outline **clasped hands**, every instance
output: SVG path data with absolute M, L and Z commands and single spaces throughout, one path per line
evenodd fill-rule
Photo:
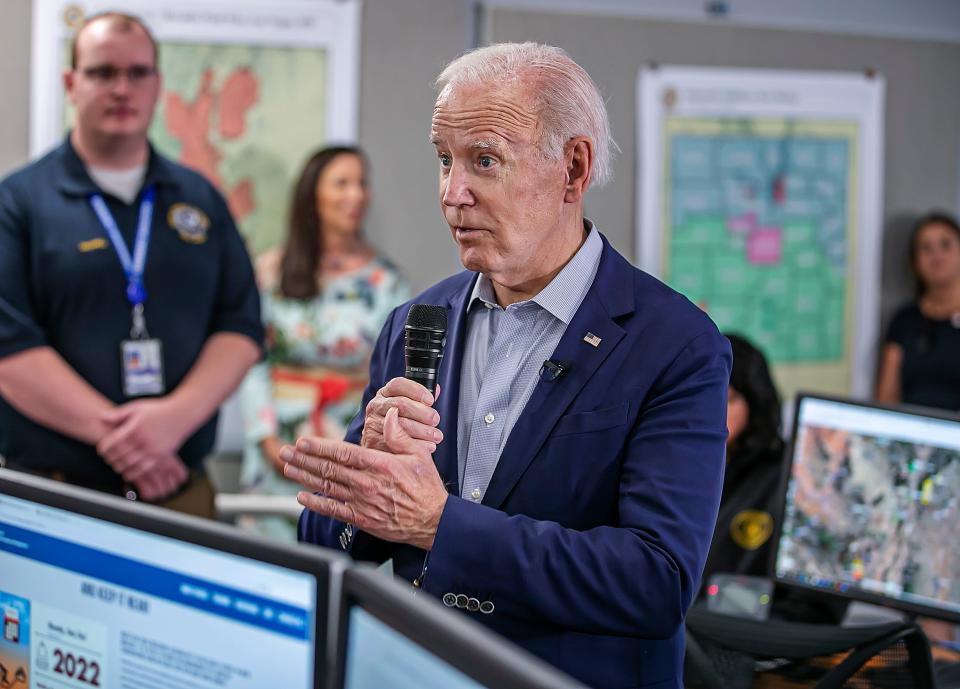
M 314 512 L 348 523 L 383 540 L 409 544 L 425 550 L 431 550 L 448 494 L 433 462 L 432 455 L 443 436 L 437 427 L 441 417 L 432 407 L 435 399 L 422 385 L 403 378 L 394 378 L 378 391 L 365 408 L 364 426 L 360 445 L 316 437 L 299 438 L 295 446 L 285 446 L 279 455 L 285 463 L 284 475 L 309 490 L 297 495 L 298 502 Z
M 189 431 L 189 423 L 169 397 L 137 400 L 109 409 L 99 419 L 104 431 L 96 447 L 98 453 L 117 474 L 135 487 L 140 498 L 148 502 L 159 501 L 175 492 L 188 479 L 188 469 L 176 454 Z

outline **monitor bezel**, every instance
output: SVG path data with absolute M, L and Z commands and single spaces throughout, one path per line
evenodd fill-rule
M 271 543 L 247 534 L 234 527 L 115 496 L 0 467 L 0 495 L 6 495 L 151 534 L 309 574 L 316 579 L 316 610 L 314 636 L 313 689 L 326 689 L 334 672 L 332 668 L 334 641 L 329 632 L 337 618 L 334 594 L 347 560 L 334 552 L 302 545 Z
M 803 401 L 809 399 L 845 404 L 854 407 L 880 410 L 960 423 L 960 416 L 943 410 L 904 404 L 890 404 L 838 396 L 800 391 L 796 395 L 792 412 L 792 423 L 790 435 L 782 460 L 779 490 L 778 514 L 775 523 L 777 531 L 775 546 L 771 548 L 768 570 L 776 583 L 791 588 L 813 592 L 851 601 L 859 601 L 898 610 L 913 616 L 921 615 L 960 624 L 960 613 L 922 604 L 916 603 L 869 591 L 857 586 L 851 585 L 844 591 L 816 586 L 779 576 L 777 565 L 782 540 L 787 501 L 787 491 L 790 483 Z
M 341 581 L 340 618 L 337 633 L 336 678 L 333 689 L 345 689 L 350 610 L 355 606 L 360 607 L 391 628 L 411 639 L 414 643 L 482 685 L 502 689 L 587 689 L 582 684 L 460 613 L 446 609 L 428 593 L 421 591 L 415 593 L 383 573 L 367 566 L 357 566 L 345 572 Z

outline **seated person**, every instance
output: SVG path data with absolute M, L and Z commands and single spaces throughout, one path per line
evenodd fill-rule
M 733 365 L 728 391 L 727 418 L 728 436 L 725 475 L 718 519 L 702 580 L 702 588 L 708 585 L 711 574 L 724 573 L 767 576 L 771 546 L 776 536 L 774 525 L 782 498 L 780 494 L 780 480 L 784 443 L 780 435 L 781 423 L 780 400 L 763 354 L 746 339 L 738 335 L 728 334 L 733 354 Z
M 726 334 L 732 349 L 733 363 L 728 392 L 727 419 L 728 434 L 725 476 L 717 524 L 701 583 L 701 592 L 706 589 L 713 574 L 736 574 L 761 577 L 772 576 L 770 571 L 772 552 L 778 535 L 784 496 L 781 481 L 785 444 L 781 436 L 781 401 L 763 353 L 745 338 L 734 334 Z M 848 602 L 828 595 L 777 586 L 775 590 L 771 616 L 808 623 L 840 624 Z

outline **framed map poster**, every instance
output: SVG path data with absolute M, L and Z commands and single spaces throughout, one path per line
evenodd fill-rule
M 769 358 L 780 392 L 789 400 L 798 389 L 864 396 L 871 392 L 878 342 L 880 250 L 883 154 L 883 79 L 873 74 L 678 67 L 646 67 L 640 70 L 638 89 L 639 135 L 638 237 L 640 265 L 700 305 L 724 332 L 736 332 L 753 341 Z
M 201 172 L 222 191 L 254 255 L 281 241 L 292 186 L 307 156 L 325 143 L 356 141 L 359 80 L 360 1 L 356 0 L 164 0 L 34 0 L 30 148 L 33 158 L 60 144 L 73 118 L 63 93 L 62 72 L 69 65 L 71 36 L 86 16 L 106 9 L 136 14 L 151 29 L 159 45 L 159 64 L 164 86 L 149 134 L 152 143 L 162 153 Z

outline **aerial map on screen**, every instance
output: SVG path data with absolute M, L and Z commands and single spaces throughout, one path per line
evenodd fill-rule
M 778 577 L 818 587 L 855 594 L 859 590 L 907 602 L 960 613 L 960 550 L 956 546 L 960 517 L 960 421 L 949 421 L 844 403 L 804 398 L 798 425 L 777 566 Z

